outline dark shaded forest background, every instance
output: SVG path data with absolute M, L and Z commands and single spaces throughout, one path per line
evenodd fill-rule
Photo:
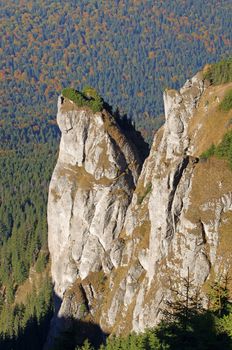
M 0 1 L 0 77 L 1 81 L 0 90 L 1 97 L 0 110 L 0 323 L 0 349 L 9 348 L 25 349 L 25 344 L 14 345 L 20 335 L 32 324 L 35 328 L 33 342 L 41 342 L 44 336 L 44 328 L 37 327 L 47 321 L 52 313 L 51 294 L 52 288 L 49 278 L 49 256 L 47 246 L 46 204 L 49 181 L 56 160 L 59 138 L 59 132 L 55 122 L 57 98 L 63 88 L 69 86 L 80 89 L 89 84 L 98 90 L 106 102 L 110 104 L 118 114 L 127 116 L 150 144 L 154 133 L 163 121 L 163 111 L 162 92 L 166 87 L 178 88 L 198 70 L 208 63 L 214 62 L 228 57 L 231 49 L 231 18 L 232 8 L 231 1 L 180 0 L 172 1 L 151 1 L 127 0 L 103 1 L 88 0 L 76 1 L 29 1 L 13 0 L 6 2 Z

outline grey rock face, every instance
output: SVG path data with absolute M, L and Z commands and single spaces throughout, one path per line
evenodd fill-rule
M 119 331 L 126 327 L 125 323 L 118 318 L 117 314 L 125 314 L 131 321 L 130 329 L 139 332 L 155 325 L 162 318 L 162 311 L 165 307 L 165 300 L 171 300 L 170 287 L 175 285 L 177 289 L 183 288 L 178 282 L 182 278 L 186 277 L 189 270 L 194 286 L 201 287 L 208 278 L 212 265 L 217 271 L 218 267 L 216 259 L 218 247 L 219 231 L 222 218 L 222 213 L 231 210 L 231 193 L 205 203 L 199 209 L 196 203 L 191 202 L 193 181 L 198 160 L 192 156 L 194 149 L 194 141 L 189 138 L 189 126 L 204 90 L 204 85 L 201 74 L 199 73 L 188 81 L 179 92 L 172 90 L 164 92 L 164 100 L 166 123 L 156 135 L 150 154 L 144 165 L 134 194 L 126 216 L 123 230 L 127 235 L 127 243 L 123 252 L 122 266 L 129 265 L 127 276 L 116 290 L 112 305 L 108 310 L 108 315 L 104 314 L 101 321 L 103 325 L 112 324 L 112 315 Z M 201 219 L 201 214 L 194 214 L 194 220 L 189 217 L 189 213 L 199 210 L 210 212 L 210 219 Z M 130 271 L 134 268 L 139 263 L 138 276 L 134 275 L 133 284 L 130 283 Z M 145 194 L 142 202 L 138 187 L 142 187 Z M 120 289 L 121 303 L 115 302 Z M 133 308 L 132 316 L 127 315 L 127 309 Z M 143 242 L 146 235 L 147 242 L 145 246 Z M 152 190 L 146 195 L 147 187 Z M 142 237 L 138 237 L 138 229 Z
M 117 240 L 122 228 L 127 208 L 130 202 L 140 170 L 140 161 L 129 143 L 119 129 L 111 116 L 106 112 L 93 114 L 90 110 L 78 109 L 71 101 L 59 98 L 57 119 L 62 135 L 58 160 L 50 183 L 48 205 L 48 226 L 49 230 L 48 241 L 52 264 L 51 270 L 56 294 L 62 299 L 64 292 L 79 276 L 82 280 L 92 271 L 98 271 L 103 268 L 107 272 L 115 266 L 119 265 L 121 257 L 119 249 L 121 244 Z
M 230 175 L 215 180 L 216 192 L 212 195 L 206 185 L 205 194 L 201 196 L 201 180 L 205 170 L 213 180 L 215 173 L 209 174 L 210 168 L 204 169 L 205 164 L 200 163 L 195 155 L 196 146 L 195 137 L 204 124 L 198 125 L 190 133 L 189 129 L 205 91 L 202 73 L 198 73 L 178 91 L 173 90 L 165 91 L 164 102 L 166 122 L 162 128 L 156 133 L 149 157 L 145 161 L 139 180 L 140 163 L 133 149 L 107 113 L 93 113 L 86 110 L 79 110 L 68 101 L 65 107 L 58 103 L 58 121 L 62 134 L 59 158 L 50 184 L 48 208 L 49 244 L 52 261 L 52 276 L 55 283 L 56 294 L 63 300 L 58 316 L 71 315 L 81 319 L 79 303 L 70 297 L 69 290 L 77 279 L 82 286 L 90 314 L 105 332 L 123 333 L 133 330 L 138 332 L 157 324 L 162 317 L 162 311 L 166 306 L 166 301 L 173 298 L 170 287 L 182 288 L 180 280 L 190 274 L 194 286 L 200 289 L 209 278 L 212 268 L 216 273 L 222 268 L 222 259 L 219 247 L 221 227 L 229 221 L 227 215 L 232 212 L 232 188 Z M 100 293 L 91 274 L 102 270 L 107 281 Z

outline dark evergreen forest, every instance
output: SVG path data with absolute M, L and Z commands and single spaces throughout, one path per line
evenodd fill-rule
M 227 0 L 220 1 L 174 0 L 171 7 L 169 1 L 107 0 L 58 1 L 52 0 L 26 1 L 12 0 L 0 3 L 0 77 L 1 81 L 0 88 L 1 97 L 0 112 L 0 349 L 32 349 L 41 348 L 46 336 L 47 325 L 52 313 L 51 293 L 52 287 L 49 277 L 49 258 L 47 246 L 46 206 L 48 186 L 57 155 L 59 132 L 55 121 L 57 97 L 66 86 L 81 90 L 87 85 L 93 86 L 118 115 L 127 117 L 150 143 L 154 132 L 163 122 L 163 112 L 162 91 L 167 87 L 178 88 L 183 82 L 206 64 L 228 57 L 231 49 L 231 2 Z
M 155 117 L 159 117 L 163 112 L 162 91 L 167 87 L 179 87 L 187 79 L 206 64 L 225 58 L 230 54 L 232 29 L 231 18 L 231 1 L 180 0 L 168 1 L 141 0 L 119 1 L 94 0 L 70 1 L 56 1 L 52 0 L 26 1 L 12 0 L 0 3 L 1 39 L 0 57 L 1 97 L 1 123 L 8 121 L 22 127 L 35 120 L 40 125 L 41 119 L 50 122 L 55 118 L 57 96 L 64 87 L 71 86 L 80 91 L 86 84 L 96 88 L 104 99 L 122 114 L 126 114 L 133 119 L 146 138 L 152 139 L 151 129 L 155 129 L 160 123 Z

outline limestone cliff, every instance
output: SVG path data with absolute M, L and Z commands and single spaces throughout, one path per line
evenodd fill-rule
M 120 237 L 124 239 L 125 245 L 122 256 L 121 270 L 117 270 L 110 276 L 111 284 L 111 293 L 107 298 L 100 321 L 102 327 L 110 332 L 127 332 L 131 330 L 141 331 L 156 324 L 161 317 L 167 301 L 172 298 L 171 289 L 183 288 L 180 283 L 181 277 L 187 277 L 188 269 L 196 287 L 203 289 L 212 276 L 228 269 L 230 265 L 229 251 L 231 246 L 228 230 L 232 217 L 232 173 L 225 161 L 214 158 L 207 160 L 199 160 L 199 155 L 213 143 L 218 144 L 230 127 L 231 113 L 221 113 L 218 109 L 219 103 L 232 84 L 218 87 L 205 86 L 202 73 L 198 73 L 178 91 L 168 90 L 164 93 L 164 100 L 166 123 L 157 133 L 149 156 L 145 162 L 126 216 L 124 227 Z
M 102 271 L 106 274 L 120 265 L 122 241 L 118 238 L 124 223 L 127 209 L 132 197 L 141 167 L 141 162 L 134 148 L 126 138 L 110 114 L 105 111 L 96 113 L 87 108 L 78 108 L 72 101 L 60 96 L 58 102 L 58 112 L 57 119 L 62 135 L 58 160 L 50 184 L 48 206 L 48 222 L 49 232 L 48 241 L 52 264 L 51 269 L 52 277 L 55 284 L 55 293 L 61 300 L 65 299 L 69 289 L 77 279 L 84 280 L 90 273 Z M 59 311 L 59 317 L 64 316 L 63 311 L 66 300 Z
M 164 94 L 164 100 L 166 123 L 156 134 L 149 157 L 145 161 L 139 180 L 140 163 L 136 152 L 123 135 L 110 115 L 106 112 L 94 114 L 85 109 L 80 110 L 68 100 L 58 99 L 58 123 L 62 132 L 59 158 L 50 185 L 48 208 L 49 245 L 52 261 L 52 275 L 55 285 L 55 291 L 62 301 L 58 316 L 71 317 L 94 321 L 106 332 L 125 333 L 131 330 L 140 331 L 153 326 L 158 322 L 168 299 L 172 298 L 171 287 L 180 288 L 180 277 L 185 277 L 188 271 L 196 287 L 200 287 L 203 297 L 205 287 L 213 275 L 229 269 L 231 264 L 229 251 L 231 246 L 229 231 L 232 219 L 232 173 L 225 160 L 213 158 L 203 161 L 198 158 L 212 143 L 218 144 L 231 126 L 231 113 L 220 112 L 218 106 L 226 91 L 231 88 L 232 84 L 214 87 L 206 85 L 201 72 L 186 82 L 181 91 L 167 90 Z

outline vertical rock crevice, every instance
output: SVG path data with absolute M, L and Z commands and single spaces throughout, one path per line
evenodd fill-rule
M 201 72 L 186 82 L 181 91 L 169 90 L 164 92 L 165 123 L 155 136 L 153 145 L 140 173 L 141 163 L 135 150 L 122 133 L 108 112 L 96 113 L 79 109 L 64 99 L 62 104 L 58 101 L 58 123 L 62 132 L 59 158 L 50 183 L 48 207 L 49 245 L 52 261 L 52 275 L 55 286 L 55 291 L 61 300 L 61 306 L 56 317 L 60 318 L 73 312 L 77 318 L 81 317 L 70 304 L 76 304 L 78 311 L 83 298 L 88 305 L 86 311 L 91 320 L 99 324 L 105 333 L 127 333 L 132 330 L 137 332 L 156 325 L 162 317 L 161 310 L 165 308 L 165 301 L 173 298 L 168 277 L 171 276 L 174 284 L 178 285 L 180 280 L 189 274 L 195 287 L 203 291 L 212 271 L 217 273 L 230 258 L 226 242 L 229 238 L 229 226 L 232 222 L 232 196 L 231 173 L 224 161 L 214 159 L 199 163 L 199 139 L 205 127 L 208 134 L 208 116 L 201 115 L 201 126 L 195 122 L 204 109 L 205 99 L 212 99 L 215 110 L 218 105 L 214 98 L 214 87 L 210 87 L 208 92 Z M 84 287 L 85 297 L 79 297 L 78 292 L 70 299 L 70 291 L 75 291 L 75 287 L 79 291 Z M 66 133 L 67 125 L 72 125 L 71 129 Z
M 117 126 L 113 119 L 106 111 L 95 113 L 87 109 L 78 108 L 68 100 L 61 96 L 58 101 L 58 109 L 57 120 L 62 134 L 58 160 L 50 183 L 48 203 L 48 226 L 49 232 L 48 241 L 51 258 L 51 269 L 55 293 L 62 301 L 61 306 L 54 318 L 58 320 L 71 315 L 73 309 L 74 297 L 70 299 L 69 289 L 73 287 L 78 280 L 83 281 L 90 275 L 100 272 L 109 273 L 114 266 L 119 266 L 121 259 L 121 252 L 122 246 L 118 238 L 123 226 L 127 209 L 130 203 L 141 168 L 141 162 L 134 148 Z M 87 302 L 85 288 L 80 281 L 79 285 L 80 293 L 85 294 L 85 305 Z M 79 313 L 75 312 L 74 317 L 78 317 Z

